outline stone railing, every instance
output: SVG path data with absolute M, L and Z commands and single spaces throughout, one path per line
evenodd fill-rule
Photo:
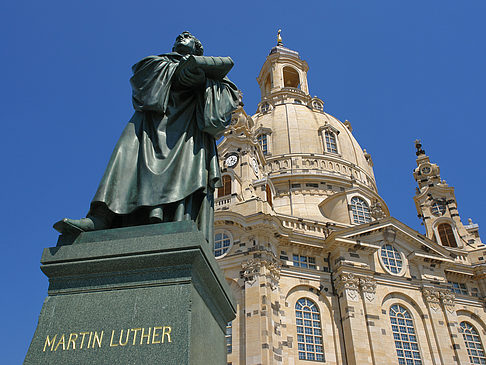
M 216 198 L 214 204 L 214 208 L 215 210 L 219 210 L 228 209 L 232 202 L 234 202 L 236 197 L 236 194 L 231 194 L 233 195 L 229 195 L 221 197 Z
M 288 217 L 280 217 L 283 226 L 290 229 L 304 232 L 308 234 L 322 236 L 327 237 L 330 231 L 328 227 L 323 223 L 315 222 L 308 220 L 301 219 Z
M 286 155 L 282 155 L 268 158 L 265 171 L 269 176 L 273 176 L 283 174 L 304 174 L 315 175 L 324 174 L 354 180 L 366 185 L 376 191 L 374 179 L 360 167 L 336 157 L 324 155 L 311 156 L 309 155 L 296 155 L 290 156 Z
M 297 88 L 291 87 L 285 87 L 280 90 L 283 92 L 291 92 L 304 96 L 308 96 L 303 91 Z

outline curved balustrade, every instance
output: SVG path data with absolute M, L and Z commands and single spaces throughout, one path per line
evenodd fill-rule
M 376 186 L 373 178 L 361 168 L 338 158 L 323 155 L 315 156 L 296 155 L 288 156 L 284 155 L 282 156 L 275 156 L 267 159 L 267 164 L 264 171 L 271 176 L 290 173 L 295 174 L 329 174 L 350 179 L 354 179 L 368 186 L 376 191 Z

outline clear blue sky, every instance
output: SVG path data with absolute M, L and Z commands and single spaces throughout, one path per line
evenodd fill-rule
M 484 183 L 486 179 L 484 110 L 486 91 L 486 41 L 486 1 L 372 1 L 316 1 L 306 2 L 226 1 L 176 1 L 169 5 L 167 1 L 16 1 L 3 1 L 0 6 L 0 21 L 2 86 L 0 90 L 2 129 L 0 148 L 2 165 L 1 194 L 2 294 L 0 340 L 3 364 L 20 364 L 28 348 L 47 289 L 47 280 L 38 268 L 42 248 L 55 245 L 57 234 L 50 226 L 61 217 L 84 217 L 116 141 L 132 113 L 130 85 L 131 65 L 147 55 L 168 52 L 178 32 L 189 30 L 203 42 L 207 55 L 230 55 L 236 64 L 229 76 L 243 90 L 246 112 L 253 115 L 260 97 L 256 77 L 270 49 L 275 45 L 277 29 L 282 28 L 284 44 L 300 53 L 310 66 L 308 75 L 310 92 L 325 101 L 325 110 L 343 121 L 350 119 L 358 142 L 372 154 L 379 192 L 388 204 L 392 215 L 418 230 L 422 230 L 412 199 L 416 187 L 411 173 L 415 163 L 413 140 L 420 138 L 432 160 L 440 164 L 442 177 L 455 187 L 460 215 L 466 223 L 469 216 L 477 223 L 486 225 Z

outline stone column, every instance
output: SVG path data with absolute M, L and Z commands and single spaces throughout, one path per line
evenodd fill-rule
M 343 334 L 347 359 L 349 365 L 373 364 L 363 305 L 359 293 L 359 278 L 351 273 L 340 273 L 335 280 L 335 284 L 340 303 L 342 327 L 344 332 Z
M 430 286 L 424 286 L 422 290 L 424 301 L 426 304 L 435 342 L 431 341 L 430 340 L 431 354 L 435 363 L 440 364 L 457 364 L 455 354 L 447 326 L 446 319 L 440 305 L 440 292 L 437 288 Z
M 280 321 L 280 306 L 278 292 L 278 284 L 280 276 L 280 266 L 275 258 L 267 253 L 256 253 L 253 257 L 242 264 L 242 274 L 245 281 L 244 304 L 245 302 L 245 318 L 246 336 L 245 341 L 247 365 L 268 364 L 282 364 L 282 351 Z

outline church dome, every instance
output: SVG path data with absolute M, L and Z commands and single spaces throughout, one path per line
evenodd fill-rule
M 263 66 L 257 79 L 261 90 L 261 101 L 258 106 L 257 113 L 251 118 L 254 124 L 250 131 L 258 142 L 265 157 L 265 173 L 275 193 L 274 208 L 277 213 L 343 224 L 359 224 L 371 221 L 371 210 L 378 205 L 385 215 L 389 214 L 386 204 L 378 195 L 373 170 L 373 164 L 370 154 L 361 148 L 352 133 L 351 125 L 347 120 L 343 123 L 324 111 L 324 103 L 320 98 L 310 96 L 307 79 L 308 64 L 300 58 L 298 52 L 288 49 L 280 42 L 272 49 Z M 366 219 L 354 219 L 350 212 L 357 201 L 364 208 Z
M 336 118 L 320 109 L 322 105 L 314 100 L 315 106 L 304 104 L 305 100 L 297 99 L 271 105 L 271 101 L 264 101 L 262 104 L 269 109 L 265 112 L 260 111 L 252 117 L 255 124 L 254 131 L 258 138 L 262 134 L 267 134 L 267 150 L 265 154 L 270 161 L 273 156 L 292 154 L 296 154 L 320 156 L 331 162 L 335 162 L 342 165 L 341 171 L 347 175 L 351 175 L 350 169 L 355 169 L 359 173 L 353 177 L 358 178 L 363 174 L 363 181 L 368 182 L 376 188 L 371 158 L 369 154 L 364 152 L 352 134 L 349 122 L 347 126 Z M 289 95 L 291 99 L 295 95 Z

